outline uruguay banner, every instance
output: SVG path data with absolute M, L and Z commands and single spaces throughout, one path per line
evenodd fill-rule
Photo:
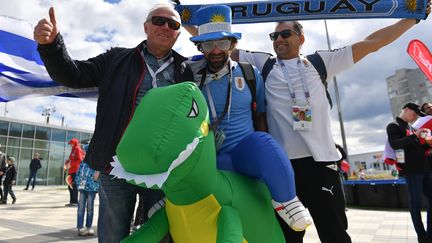
M 232 8 L 232 22 L 235 24 L 269 22 L 274 22 L 296 20 L 329 19 L 344 19 L 367 18 L 405 18 L 426 19 L 427 0 L 376 0 L 372 1 L 354 0 L 300 0 L 280 1 L 262 1 L 250 2 L 222 3 Z M 205 5 L 176 5 L 176 10 L 180 13 L 183 25 L 198 25 L 194 14 L 202 7 L 221 4 L 207 4 Z
M 53 81 L 49 76 L 37 51 L 37 44 L 33 39 L 33 28 L 31 24 L 25 21 L 5 16 L 0 16 L 0 102 L 6 102 L 23 98 L 55 95 L 59 96 L 87 98 L 93 99 L 97 97 L 97 89 L 93 88 L 87 89 L 73 89 L 62 86 Z
M 413 40 L 409 43 L 407 51 L 408 53 L 413 59 L 417 64 L 428 79 L 432 82 L 432 56 L 428 48 L 427 48 L 425 44 L 418 40 Z

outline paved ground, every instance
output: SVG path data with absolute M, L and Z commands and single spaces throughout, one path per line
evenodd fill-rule
M 51 187 L 37 186 L 35 191 L 23 191 L 21 186 L 15 186 L 14 190 L 17 196 L 17 200 L 16 204 L 0 205 L 0 242 L 9 243 L 15 243 L 70 242 L 97 242 L 97 236 L 91 236 L 81 237 L 77 235 L 76 228 L 76 208 L 68 208 L 63 206 L 68 202 L 69 195 L 66 187 Z M 413 243 L 417 242 L 414 230 L 411 224 L 409 213 L 405 211 L 360 209 L 349 208 L 347 213 L 349 221 L 349 231 L 354 243 Z M 304 243 L 313 243 L 320 242 L 313 226 L 308 229 Z M 95 206 L 95 213 L 94 226 L 96 229 L 98 201 L 96 197 Z

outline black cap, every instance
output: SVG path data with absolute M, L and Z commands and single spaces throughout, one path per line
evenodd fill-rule
M 408 108 L 416 112 L 419 116 L 424 117 L 422 116 L 426 116 L 426 114 L 421 110 L 420 106 L 414 103 L 408 103 L 403 106 L 403 109 Z

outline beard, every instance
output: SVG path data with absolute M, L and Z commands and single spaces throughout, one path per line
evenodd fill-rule
M 218 72 L 220 70 L 227 64 L 228 60 L 228 55 L 224 54 L 219 54 L 215 55 L 211 54 L 207 57 L 207 61 L 209 69 L 214 72 Z

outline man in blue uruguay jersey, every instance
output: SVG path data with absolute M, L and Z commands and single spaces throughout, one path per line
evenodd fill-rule
M 290 162 L 281 146 L 267 133 L 267 127 L 265 115 L 264 88 L 262 78 L 257 69 L 253 67 L 255 78 L 256 104 L 252 101 L 252 88 L 248 85 L 241 66 L 236 62 L 230 59 L 231 52 L 235 49 L 237 42 L 241 37 L 240 33 L 231 33 L 231 8 L 220 5 L 201 9 L 197 13 L 197 18 L 200 22 L 198 28 L 198 35 L 190 39 L 204 55 L 200 58 L 194 58 L 190 61 L 186 61 L 187 66 L 192 72 L 188 78 L 186 74 L 184 80 L 194 80 L 201 89 L 208 103 L 212 127 L 215 137 L 215 142 L 217 153 L 217 165 L 219 169 L 233 171 L 256 178 L 262 179 L 267 185 L 272 196 L 272 202 L 275 209 L 288 225 L 295 230 L 302 231 L 312 223 L 309 213 L 298 199 L 296 195 L 293 171 Z M 255 111 L 254 120 L 252 118 Z

